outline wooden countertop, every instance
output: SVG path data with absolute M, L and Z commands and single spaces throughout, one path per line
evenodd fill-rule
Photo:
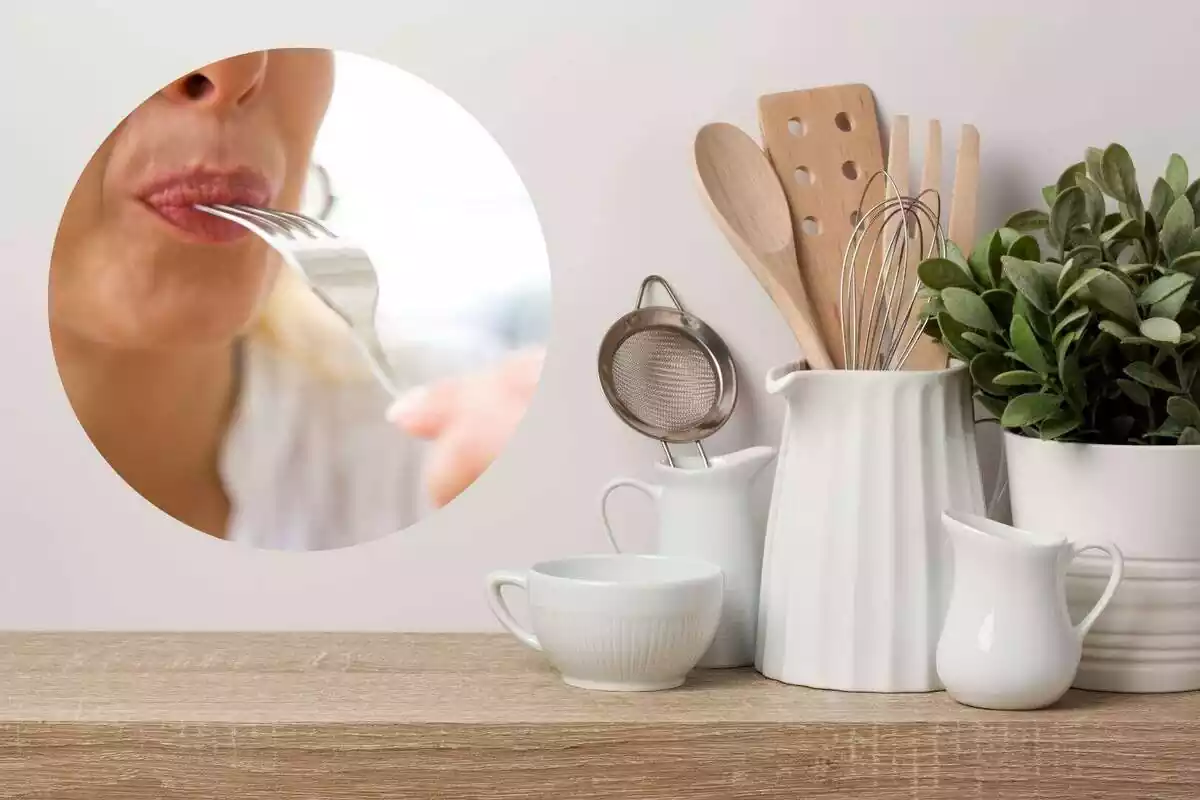
M 774 683 L 749 670 L 698 672 L 682 689 L 648 694 L 605 694 L 569 688 L 535 655 L 505 636 L 430 634 L 0 634 L 0 798 L 83 800 L 186 798 L 245 800 L 412 798 L 710 800 L 827 798 L 953 800 L 1128 798 L 1162 800 L 1200 797 L 1200 694 L 1145 696 L 1072 692 L 1056 709 L 1021 713 L 984 712 L 959 706 L 942 693 L 927 695 L 860 695 L 816 691 Z

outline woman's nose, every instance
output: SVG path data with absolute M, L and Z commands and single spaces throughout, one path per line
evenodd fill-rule
M 217 112 L 227 111 L 245 104 L 255 96 L 263 84 L 267 70 L 268 54 L 264 51 L 245 54 L 218 61 L 179 79 L 167 86 L 162 92 L 167 98 L 180 103 L 207 108 Z

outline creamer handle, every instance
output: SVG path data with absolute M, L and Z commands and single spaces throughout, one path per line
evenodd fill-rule
M 1123 555 L 1119 549 L 1114 543 L 1106 541 L 1099 542 L 1072 544 L 1072 558 L 1076 557 L 1085 551 L 1094 549 L 1106 552 L 1112 561 L 1112 568 L 1106 588 L 1097 602 L 1082 620 L 1075 627 L 1075 631 L 1081 640 L 1085 637 L 1098 617 L 1109 603 L 1123 578 Z
M 614 551 L 620 553 L 620 549 L 611 526 L 608 514 L 608 500 L 612 493 L 620 488 L 626 487 L 635 489 L 644 494 L 657 504 L 662 495 L 662 487 L 632 478 L 618 478 L 605 485 L 600 494 L 600 512 L 605 532 Z

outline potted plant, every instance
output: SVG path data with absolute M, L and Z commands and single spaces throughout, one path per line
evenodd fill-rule
M 951 245 L 945 258 L 928 259 L 918 266 L 927 331 L 955 357 L 969 364 L 978 400 L 1003 426 L 1013 523 L 1021 528 L 1060 534 L 1079 542 L 1108 539 L 1126 555 L 1126 580 L 1088 638 L 1075 686 L 1108 691 L 1179 691 L 1200 689 L 1200 285 L 1200 180 L 1190 180 L 1185 159 L 1173 154 L 1145 201 L 1129 151 L 1116 143 L 1103 150 L 1092 148 L 1043 191 L 1047 209 L 1022 211 L 982 238 L 967 257 Z M 1108 566 L 1082 555 L 1069 569 L 1068 594 L 1074 612 L 1089 605 L 1101 590 Z

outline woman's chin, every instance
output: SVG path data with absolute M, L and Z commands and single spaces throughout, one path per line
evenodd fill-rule
M 78 331 L 85 339 L 120 350 L 149 351 L 204 349 L 229 345 L 251 327 L 256 310 L 253 304 L 209 303 L 193 302 L 185 305 L 179 304 L 144 305 L 129 309 L 129 313 L 120 317 L 108 314 L 108 325 L 96 319 L 90 331 Z

